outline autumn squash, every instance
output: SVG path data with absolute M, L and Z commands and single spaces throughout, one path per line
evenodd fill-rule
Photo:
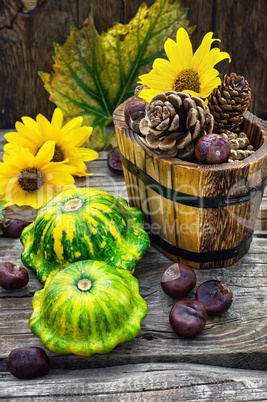
M 44 284 L 49 274 L 54 274 L 71 263 L 77 261 L 89 259 L 103 261 L 116 268 L 125 269 L 133 272 L 138 261 L 147 251 L 150 244 L 149 237 L 143 228 L 144 216 L 138 208 L 131 208 L 123 198 L 114 196 L 103 190 L 83 188 L 64 190 L 39 211 L 34 222 L 25 228 L 21 236 L 21 241 L 24 246 L 21 258 L 26 267 L 36 270 L 39 281 Z
M 76 262 L 71 264 L 54 275 L 49 277 L 43 289 L 36 292 L 33 298 L 33 313 L 29 321 L 31 330 L 36 336 L 40 337 L 45 347 L 50 350 L 57 353 L 70 353 L 87 356 L 97 353 L 106 353 L 111 351 L 117 344 L 131 340 L 140 332 L 140 324 L 147 314 L 147 302 L 139 295 L 139 282 L 128 270 L 113 269 L 104 262 L 89 260 Z

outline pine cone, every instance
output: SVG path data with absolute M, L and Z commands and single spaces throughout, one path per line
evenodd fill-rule
M 140 131 L 145 137 L 145 141 L 149 148 L 160 150 L 162 153 L 172 157 L 177 157 L 183 159 L 189 159 L 194 155 L 195 143 L 197 138 L 208 133 L 211 133 L 213 129 L 213 117 L 204 101 L 198 97 L 192 96 L 186 93 L 171 91 L 159 94 L 154 97 L 148 105 L 146 109 L 146 116 L 140 122 Z
M 214 133 L 221 133 L 226 131 L 224 130 L 234 131 L 238 131 L 239 127 L 243 120 L 243 114 L 249 107 L 251 96 L 251 90 L 248 83 L 243 76 L 236 75 L 235 73 L 231 73 L 230 76 L 224 75 L 223 81 L 219 87 L 214 89 L 208 99 L 208 105 L 214 117 Z
M 228 160 L 228 162 L 232 162 L 245 159 L 245 158 L 249 156 L 255 152 L 247 136 L 244 132 L 242 132 L 238 134 L 233 132 L 227 131 L 223 133 L 222 134 L 229 142 L 231 150 L 230 156 Z

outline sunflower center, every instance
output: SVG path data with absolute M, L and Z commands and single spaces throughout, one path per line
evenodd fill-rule
M 65 156 L 63 152 L 61 147 L 59 145 L 55 144 L 55 148 L 54 155 L 51 161 L 54 162 L 60 162 L 64 160 L 65 158 Z
M 197 72 L 191 69 L 184 69 L 179 73 L 174 81 L 171 89 L 177 92 L 180 92 L 188 90 L 191 90 L 198 93 L 200 92 L 200 83 L 199 76 Z
M 29 192 L 33 192 L 40 189 L 43 186 L 44 182 L 44 177 L 43 172 L 35 168 L 27 168 L 21 170 L 18 180 L 18 182 L 23 191 Z

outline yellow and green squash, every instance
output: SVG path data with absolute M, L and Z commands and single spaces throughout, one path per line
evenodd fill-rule
M 51 200 L 46 206 L 39 211 L 34 222 L 25 228 L 21 236 L 21 241 L 24 247 L 21 258 L 26 267 L 36 270 L 39 282 L 44 283 L 50 274 L 54 274 L 71 263 L 77 261 L 89 259 L 103 261 L 116 268 L 125 269 L 133 272 L 139 259 L 148 251 L 150 244 L 149 237 L 143 228 L 144 216 L 138 208 L 128 206 L 127 201 L 120 197 L 115 197 L 103 190 L 84 188 L 78 188 L 64 191 Z
M 34 310 L 29 322 L 31 330 L 36 336 L 40 337 L 45 347 L 50 350 L 57 353 L 70 353 L 87 356 L 97 353 L 108 353 L 118 344 L 133 339 L 140 331 L 140 324 L 147 314 L 147 302 L 139 295 L 139 284 L 137 279 L 127 270 L 114 269 L 103 262 L 89 260 L 72 263 L 53 276 L 49 277 L 43 289 L 36 292 L 33 298 L 33 306 Z

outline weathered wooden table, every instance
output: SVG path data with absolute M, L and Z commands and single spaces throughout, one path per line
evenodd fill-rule
M 209 318 L 202 334 L 191 340 L 179 338 L 171 329 L 168 319 L 169 312 L 175 300 L 165 295 L 161 289 L 160 280 L 164 270 L 173 263 L 152 246 L 149 251 L 138 263 L 135 274 L 140 283 L 140 294 L 148 302 L 148 314 L 143 322 L 140 334 L 132 341 L 118 345 L 110 354 L 85 357 L 73 355 L 58 355 L 48 351 L 51 363 L 51 369 L 47 375 L 33 380 L 20 380 L 12 376 L 7 369 L 6 358 L 13 348 L 29 346 L 42 346 L 41 340 L 31 333 L 28 322 L 32 309 L 32 297 L 35 291 L 41 289 L 42 285 L 37 281 L 35 272 L 29 270 L 30 281 L 26 287 L 15 291 L 0 290 L 0 400 L 43 401 L 99 401 L 173 401 L 238 401 L 267 400 L 267 211 L 267 196 L 265 192 L 250 250 L 241 260 L 229 267 L 210 270 L 196 270 L 197 278 L 197 285 L 208 279 L 220 279 L 232 288 L 234 295 L 234 301 L 229 311 L 217 317 Z M 127 199 L 127 193 L 124 178 L 111 173 L 107 167 L 106 159 L 107 153 L 102 151 L 96 161 L 89 163 L 89 170 L 94 173 L 91 177 L 79 180 L 77 185 L 103 189 L 114 195 L 119 195 Z M 20 255 L 23 248 L 18 239 L 10 239 L 0 236 L 0 261 L 10 261 L 21 265 Z M 33 220 L 35 213 L 19 210 L 15 212 L 8 212 L 4 216 L 15 216 Z M 0 138 L 0 145 L 2 150 L 4 142 L 2 130 Z M 195 298 L 193 290 L 188 298 Z

